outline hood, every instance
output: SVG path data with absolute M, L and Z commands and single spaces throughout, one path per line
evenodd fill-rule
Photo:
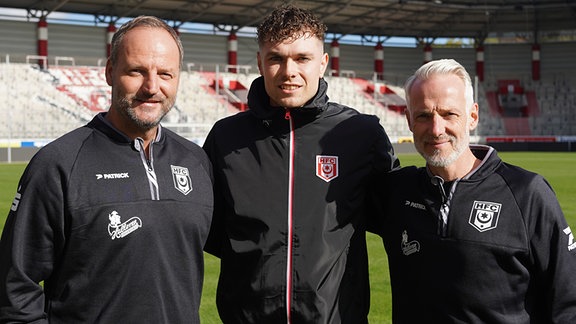
M 267 120 L 285 116 L 284 115 L 284 110 L 280 107 L 272 107 L 270 104 L 270 98 L 265 89 L 264 78 L 260 76 L 252 82 L 248 95 L 248 104 L 250 112 L 258 119 Z M 319 79 L 319 86 L 316 95 L 303 106 L 298 108 L 292 108 L 291 111 L 317 115 L 324 111 L 326 109 L 329 98 L 326 94 L 328 86 L 326 81 L 323 79 Z

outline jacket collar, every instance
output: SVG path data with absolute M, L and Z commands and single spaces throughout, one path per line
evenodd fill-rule
M 469 145 L 472 152 L 481 162 L 479 166 L 463 178 L 466 180 L 480 180 L 485 178 L 495 172 L 502 162 L 498 155 L 496 150 L 492 147 L 485 145 Z
M 496 169 L 502 162 L 498 155 L 496 150 L 492 147 L 485 145 L 471 144 L 470 148 L 475 157 L 482 161 L 474 170 L 473 170 L 461 179 L 457 180 L 460 181 L 462 180 L 467 181 L 476 181 L 481 180 L 494 173 Z M 423 167 L 428 178 L 434 178 L 435 176 L 429 171 L 427 167 Z
M 105 118 L 106 112 L 103 112 L 98 114 L 89 122 L 87 126 L 97 130 L 103 133 L 110 138 L 116 142 L 123 143 L 131 143 L 134 141 L 131 139 L 122 132 L 116 128 Z M 159 142 L 162 138 L 162 132 L 163 134 L 162 126 L 158 123 L 158 129 L 156 137 L 154 142 Z
M 279 107 L 272 107 L 270 104 L 270 98 L 265 89 L 264 82 L 264 78 L 260 76 L 252 82 L 248 95 L 248 105 L 251 113 L 257 118 L 265 120 L 284 116 L 284 110 Z M 290 110 L 298 113 L 303 112 L 307 114 L 312 113 L 318 115 L 326 110 L 327 104 L 329 99 L 326 93 L 328 86 L 326 81 L 323 78 L 319 80 L 319 86 L 316 95 L 303 106 L 298 108 L 293 108 Z

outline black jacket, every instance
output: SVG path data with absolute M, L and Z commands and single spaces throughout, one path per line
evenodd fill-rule
M 576 244 L 551 187 L 541 176 L 503 162 L 492 148 L 485 146 L 472 146 L 473 153 L 482 161 L 482 165 L 462 179 L 443 186 L 440 178 L 431 176 L 425 168 L 408 167 L 389 174 L 380 183 L 378 196 L 382 206 L 380 230 L 388 256 L 392 287 L 393 323 L 576 323 Z M 447 211 L 447 225 L 441 220 L 442 208 Z
M 155 141 L 150 144 L 150 159 L 145 159 L 141 139 L 132 141 L 109 125 L 102 115 L 97 115 L 90 123 L 67 134 L 44 147 L 33 157 L 20 180 L 18 191 L 7 220 L 0 245 L 0 322 L 71 323 L 198 323 L 203 277 L 203 248 L 209 229 L 213 206 L 211 165 L 202 148 L 162 127 Z
M 214 164 L 216 197 L 214 221 L 205 250 L 221 258 L 221 271 L 217 295 L 217 304 L 221 318 L 226 323 L 286 323 L 288 306 L 292 323 L 366 323 L 369 307 L 369 289 L 366 246 L 364 201 L 367 195 L 366 186 L 369 178 L 392 169 L 398 164 L 387 136 L 376 117 L 363 115 L 352 109 L 329 101 L 326 95 L 327 84 L 321 79 L 318 94 L 305 107 L 286 110 L 270 106 L 261 76 L 253 82 L 249 94 L 249 111 L 221 120 L 215 124 L 203 146 Z

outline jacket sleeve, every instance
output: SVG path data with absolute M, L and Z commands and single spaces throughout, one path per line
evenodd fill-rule
M 533 292 L 528 293 L 534 297 L 535 308 L 543 304 L 544 322 L 555 323 L 576 323 L 576 282 L 575 278 L 576 270 L 576 243 L 572 231 L 567 223 L 557 199 L 551 187 L 543 178 L 538 176 L 532 184 L 528 194 L 527 204 L 529 221 L 529 230 L 531 234 L 530 247 L 535 269 L 534 274 L 536 278 Z
M 374 156 L 372 168 L 374 171 L 368 181 L 366 208 L 367 213 L 366 222 L 368 231 L 381 236 L 382 224 L 386 215 L 383 214 L 384 206 L 384 199 L 386 194 L 384 189 L 388 187 L 387 185 L 391 178 L 388 174 L 392 171 L 398 171 L 400 168 L 400 162 L 394 152 L 394 149 L 383 127 L 378 123 L 376 130 L 373 152 Z
M 214 193 L 214 210 L 208 238 L 204 247 L 204 251 L 217 257 L 221 257 L 221 251 L 224 238 L 225 229 L 224 226 L 224 201 L 221 186 L 223 182 L 220 178 L 221 174 L 218 161 L 219 157 L 217 153 L 217 149 L 214 142 L 214 129 L 208 135 L 204 144 L 203 147 L 213 165 L 214 183 L 213 187 Z
M 387 191 L 387 185 L 389 178 L 386 173 L 369 179 L 366 207 L 368 212 L 367 213 L 366 221 L 367 231 L 377 235 L 382 236 L 382 231 L 385 221 L 385 214 L 386 206 L 388 203 L 386 198 L 388 198 Z
M 63 189 L 60 169 L 54 162 L 58 157 L 54 153 L 54 159 L 46 158 L 46 154 L 39 153 L 28 165 L 19 183 L 17 192 L 7 218 L 0 243 L 0 322 L 41 322 L 46 321 L 45 305 L 45 294 L 40 282 L 45 281 L 45 286 L 49 286 L 48 278 L 52 276 L 54 266 L 64 244 L 64 234 Z
M 395 154 L 393 146 L 391 143 L 389 138 L 384 129 L 380 123 L 378 123 L 378 127 L 376 129 L 377 133 L 374 138 L 375 138 L 374 149 L 375 156 L 374 163 L 374 168 L 377 174 L 392 171 L 400 168 L 400 162 Z

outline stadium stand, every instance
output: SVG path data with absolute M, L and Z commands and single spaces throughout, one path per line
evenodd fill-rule
M 576 94 L 574 81 L 569 79 L 563 75 L 550 78 L 544 79 L 537 83 L 533 84 L 533 95 L 536 99 L 537 105 L 535 113 L 529 116 L 531 132 L 535 135 L 558 135 L 567 136 L 576 134 Z
M 56 88 L 60 91 L 71 97 L 75 101 L 92 111 L 99 112 L 106 110 L 109 104 L 110 91 L 105 79 L 103 68 L 95 67 L 63 67 L 60 66 L 48 69 L 47 72 L 54 76 L 57 84 Z
M 59 82 L 57 78 L 47 70 L 43 70 L 34 65 L 11 63 L 13 64 L 0 64 L 0 96 L 7 99 L 8 107 L 4 111 L 4 118 L 0 119 L 0 138 L 45 139 L 54 138 L 73 128 L 83 125 L 90 120 L 92 115 L 87 108 L 71 98 L 57 88 Z
M 35 20 L 4 20 L 0 18 L 0 28 L 16 32 L 0 35 L 0 93 L 9 107 L 0 111 L 0 148 L 9 140 L 47 142 L 74 128 L 84 124 L 97 112 L 106 110 L 109 103 L 110 91 L 105 81 L 103 69 L 105 58 L 106 28 L 101 26 L 78 26 L 71 24 L 50 22 L 48 29 L 50 44 L 47 57 L 35 56 L 37 36 Z M 533 80 L 531 71 L 532 65 L 531 44 L 521 42 L 509 44 L 485 44 L 484 49 L 484 80 L 475 83 L 480 112 L 480 124 L 474 135 L 477 141 L 498 138 L 506 140 L 574 140 L 576 135 L 576 64 L 572 56 L 576 49 L 576 41 L 541 43 L 541 78 Z M 247 90 L 254 79 L 258 76 L 255 55 L 257 47 L 252 35 L 238 35 L 237 53 L 238 65 L 227 64 L 227 37 L 222 35 L 182 32 L 181 36 L 185 50 L 185 69 L 182 73 L 180 91 L 174 108 L 162 123 L 192 140 L 201 143 L 215 121 L 248 108 L 246 104 Z M 339 76 L 332 76 L 333 72 L 327 72 L 325 77 L 329 84 L 328 93 L 330 99 L 352 107 L 362 112 L 378 116 L 393 142 L 410 141 L 411 137 L 403 113 L 405 104 L 402 83 L 422 62 L 422 46 L 410 47 L 384 45 L 384 65 L 383 80 L 373 80 L 374 48 L 369 44 L 348 44 L 340 42 Z M 433 58 L 454 58 L 463 63 L 471 74 L 475 77 L 475 49 L 469 46 L 453 47 L 433 47 Z M 498 97 L 508 92 L 508 87 L 501 82 L 511 80 L 515 81 L 512 93 L 520 96 L 520 100 Z M 520 102 L 521 106 L 514 112 L 503 108 L 503 103 Z M 48 68 L 39 68 L 38 61 Z M 325 49 L 330 53 L 329 40 Z
M 10 98 L 11 107 L 5 111 L 0 123 L 0 138 L 47 139 L 54 138 L 86 122 L 96 113 L 107 109 L 110 93 L 102 67 L 74 66 L 57 66 L 42 70 L 36 64 L 2 63 L 0 67 L 0 94 Z M 576 118 L 573 112 L 576 105 L 576 97 L 569 79 L 558 78 L 532 82 L 523 87 L 518 80 L 502 80 L 480 84 L 478 91 L 478 100 L 481 112 L 481 122 L 476 136 L 531 136 L 576 135 Z M 174 110 L 165 119 L 166 124 L 194 140 L 201 141 L 216 120 L 245 109 L 247 89 L 258 73 L 206 72 L 195 71 L 190 68 L 182 72 L 180 91 Z M 329 85 L 328 94 L 330 99 L 355 108 L 362 112 L 378 116 L 393 140 L 410 137 L 403 113 L 405 105 L 403 90 L 400 85 L 377 83 L 361 78 L 326 76 Z M 504 96 L 513 94 L 520 105 L 508 106 Z M 517 109 L 511 113 L 505 109 Z M 214 86 L 217 78 L 219 87 Z M 495 89 L 487 91 L 487 86 Z

